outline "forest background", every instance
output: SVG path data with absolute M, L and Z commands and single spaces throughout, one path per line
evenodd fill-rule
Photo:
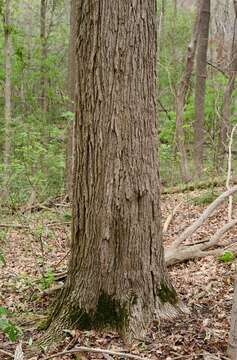
M 70 11 L 69 2 L 60 0 L 44 2 L 45 1 L 11 1 L 8 24 L 1 21 L 0 43 L 1 59 L 0 81 L 2 88 L 0 111 L 1 130 L 0 135 L 1 157 L 1 191 L 4 199 L 14 204 L 41 202 L 47 198 L 63 193 L 67 186 L 69 167 L 65 165 L 67 156 L 68 132 L 72 125 L 74 117 L 72 101 L 70 95 L 68 60 L 69 25 Z M 166 188 L 185 182 L 205 180 L 224 176 L 227 168 L 228 144 L 229 139 L 223 135 L 227 121 L 229 131 L 236 122 L 236 91 L 234 87 L 228 99 L 227 94 L 231 77 L 237 73 L 232 67 L 235 50 L 235 14 L 232 1 L 213 1 L 212 4 L 207 59 L 207 72 L 204 111 L 204 124 L 196 125 L 195 91 L 196 81 L 195 70 L 191 75 L 184 106 L 181 126 L 177 122 L 177 102 L 179 101 L 181 80 L 185 70 L 188 47 L 191 41 L 195 17 L 195 8 L 192 1 L 177 1 L 158 1 L 159 31 L 158 91 L 159 123 L 159 145 L 161 182 Z M 197 166 L 195 159 L 195 131 L 201 128 L 203 140 L 202 146 L 203 157 L 200 172 L 196 173 Z M 227 104 L 229 108 L 227 120 L 225 113 Z M 2 21 L 6 17 L 2 12 Z M 5 52 L 5 45 L 10 48 Z M 4 95 L 4 89 L 9 88 Z

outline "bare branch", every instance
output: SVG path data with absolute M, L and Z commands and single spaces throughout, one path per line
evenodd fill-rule
M 221 194 L 216 200 L 207 207 L 199 218 L 192 224 L 186 229 L 184 231 L 174 242 L 172 246 L 172 248 L 174 248 L 178 247 L 181 243 L 192 235 L 207 219 L 216 209 L 218 207 L 230 196 L 237 192 L 237 186 L 235 186 Z
M 104 349 L 96 348 L 85 347 L 81 346 L 82 347 L 77 347 L 73 349 L 57 353 L 44 358 L 43 360 L 47 360 L 64 355 L 69 354 L 71 354 L 83 352 L 89 352 L 105 354 L 118 356 L 120 357 L 133 359 L 138 360 L 148 360 L 147 358 L 141 357 L 127 353 L 119 352 L 112 351 Z
M 210 240 L 210 241 L 206 243 L 202 246 L 201 250 L 206 250 L 213 246 L 218 244 L 218 243 L 221 238 L 225 233 L 236 225 L 237 225 L 237 219 L 235 219 L 230 222 L 226 223 L 223 227 L 218 230 Z
M 237 127 L 237 123 L 233 128 L 231 132 L 229 144 L 228 165 L 228 171 L 227 175 L 226 186 L 227 190 L 230 189 L 230 185 L 232 178 L 232 147 L 234 134 Z M 233 198 L 232 194 L 229 198 L 228 213 L 228 219 L 229 223 L 232 219 L 233 205 Z
M 171 224 L 173 218 L 180 206 L 181 206 L 182 202 L 180 202 L 172 211 L 167 218 L 164 224 L 163 229 L 163 233 L 166 233 L 168 229 L 170 224 Z
M 0 353 L 1 353 L 10 357 L 14 359 L 14 355 L 11 353 L 2 349 L 0 349 Z

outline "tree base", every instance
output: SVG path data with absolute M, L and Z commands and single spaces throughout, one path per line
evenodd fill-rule
M 135 296 L 120 301 L 107 294 L 102 292 L 98 300 L 97 306 L 95 311 L 88 311 L 79 307 L 69 301 L 64 301 L 64 306 L 57 312 L 58 303 L 55 309 L 56 316 L 50 319 L 50 324 L 45 334 L 40 341 L 40 346 L 49 346 L 57 340 L 61 340 L 66 329 L 77 328 L 84 330 L 96 329 L 116 330 L 123 338 L 126 343 L 131 343 L 134 338 L 144 338 L 152 321 L 156 321 L 160 322 L 160 319 L 171 319 L 183 313 L 188 311 L 179 300 L 173 287 L 169 287 L 163 284 L 158 291 L 158 294 L 156 307 L 151 310 L 152 306 L 146 306 Z

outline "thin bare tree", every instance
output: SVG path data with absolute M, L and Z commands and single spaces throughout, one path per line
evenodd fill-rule
M 4 163 L 3 186 L 3 198 L 6 199 L 8 195 L 9 188 L 8 186 L 10 178 L 11 149 L 11 121 L 12 117 L 11 112 L 12 114 L 11 95 L 11 85 L 12 87 L 11 81 L 12 67 L 11 63 L 12 45 L 12 36 L 11 13 L 11 0 L 5 0 L 4 24 L 4 28 L 5 50 L 5 86 L 4 90 L 5 104 L 5 127 L 4 150 Z
M 185 67 L 180 83 L 176 92 L 175 100 L 176 114 L 176 132 L 175 136 L 176 146 L 178 150 L 180 158 L 180 167 L 182 180 L 185 182 L 191 180 L 191 176 L 188 165 L 188 157 L 186 148 L 185 143 L 185 135 L 183 127 L 183 118 L 184 110 L 190 85 L 194 64 L 195 55 L 197 46 L 197 41 L 199 32 L 200 16 L 200 2 L 198 2 L 192 36 L 188 49 Z
M 204 128 L 205 106 L 205 92 L 207 72 L 207 59 L 208 41 L 209 35 L 210 13 L 210 8 L 211 4 L 210 0 L 204 0 L 201 5 L 199 34 L 197 47 L 196 70 L 196 76 L 195 99 L 195 111 L 194 134 L 194 157 L 195 173 L 196 177 L 200 177 L 203 171 L 203 163 L 204 141 Z
M 76 43 L 78 22 L 77 24 L 79 6 L 78 5 L 78 0 L 71 0 L 70 19 L 70 31 L 69 46 L 68 69 L 68 82 L 69 104 L 69 110 L 73 113 L 75 110 L 75 93 L 76 89 L 77 69 Z M 66 153 L 66 172 L 65 176 L 66 180 L 66 190 L 70 200 L 72 196 L 73 178 L 73 162 L 74 134 L 74 118 L 72 123 L 71 120 L 68 126 L 67 134 Z
M 220 139 L 221 144 L 220 149 L 221 151 L 220 156 L 220 160 L 223 161 L 223 155 L 228 153 L 228 146 L 227 142 L 228 138 L 228 135 L 230 131 L 230 127 L 231 105 L 233 92 L 235 88 L 236 77 L 237 73 L 237 0 L 233 0 L 233 5 L 235 13 L 234 25 L 234 29 L 233 36 L 231 52 L 229 68 L 229 77 L 227 85 L 224 92 L 223 114 L 221 123 L 220 132 Z

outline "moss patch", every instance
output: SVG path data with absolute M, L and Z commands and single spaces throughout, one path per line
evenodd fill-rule
M 121 330 L 125 328 L 128 320 L 128 316 L 127 307 L 124 305 L 122 306 L 119 301 L 115 300 L 110 296 L 102 292 L 99 298 L 97 307 L 95 312 L 90 312 L 88 313 L 80 309 L 76 308 L 70 313 L 70 318 L 73 324 L 76 325 L 80 328 L 86 330 L 93 328 L 101 329 L 106 327 L 110 327 L 114 329 Z
M 158 290 L 158 295 L 160 299 L 163 304 L 168 302 L 169 303 L 173 305 L 175 305 L 178 301 L 178 299 L 177 294 L 175 290 L 172 286 L 168 287 L 165 283 L 161 283 L 160 287 Z

